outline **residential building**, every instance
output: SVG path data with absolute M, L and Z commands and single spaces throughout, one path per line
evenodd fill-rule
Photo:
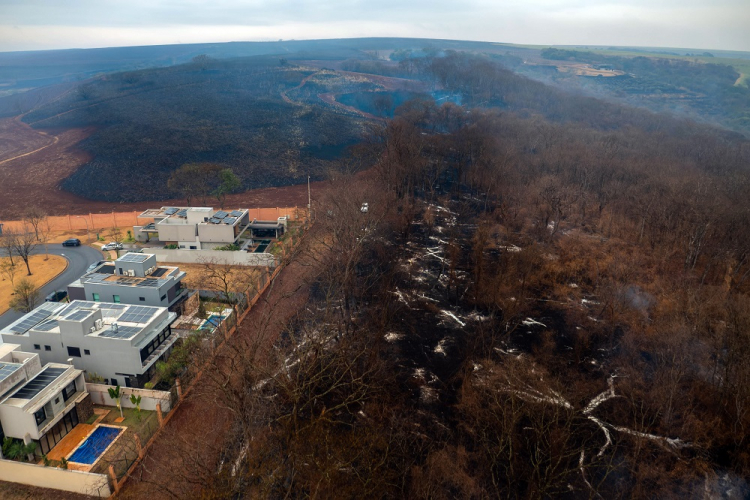
M 27 444 L 33 441 L 37 443 L 36 453 L 39 455 L 47 453 L 80 422 L 88 419 L 93 412 L 90 396 L 86 391 L 83 371 L 69 364 L 49 363 L 42 368 L 38 354 L 19 351 L 20 346 L 16 344 L 2 344 L 0 348 L 0 422 L 2 426 L 2 437 L 10 437 L 22 440 Z
M 241 235 L 250 222 L 247 209 L 239 209 L 230 211 L 216 210 L 210 207 L 163 207 L 159 209 L 150 209 L 142 213 L 139 217 L 153 218 L 154 222 L 145 226 L 134 226 L 134 237 L 140 241 L 147 241 L 152 237 L 158 234 L 158 240 L 166 244 L 172 244 L 182 249 L 203 250 L 209 250 L 233 244 L 237 244 Z
M 173 308 L 186 297 L 187 291 L 182 286 L 182 279 L 187 275 L 176 266 L 157 266 L 156 255 L 141 253 L 127 253 L 113 262 L 105 262 L 69 285 L 67 289 L 70 300 L 82 300 L 94 302 L 107 302 Z
M 141 387 L 153 377 L 156 360 L 165 358 L 178 338 L 177 334 L 172 332 L 170 326 L 178 316 L 166 308 L 115 303 L 74 300 L 70 303 L 45 303 L 0 331 L 4 342 L 21 345 L 23 350 L 38 354 L 43 363 L 72 363 L 76 368 L 86 371 L 89 380 L 103 378 L 107 384 L 131 387 Z

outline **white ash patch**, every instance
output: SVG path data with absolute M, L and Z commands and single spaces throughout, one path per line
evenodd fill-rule
M 461 327 L 466 326 L 466 323 L 462 321 L 453 313 L 449 311 L 443 310 L 441 310 L 440 314 L 454 321 L 460 325 Z
M 404 335 L 402 334 L 397 333 L 393 332 L 388 332 L 384 337 L 387 342 L 392 343 L 396 342 L 404 337 Z
M 548 326 L 544 324 L 531 318 L 526 318 L 526 319 L 522 321 L 522 324 L 526 326 L 541 326 L 546 328 Z

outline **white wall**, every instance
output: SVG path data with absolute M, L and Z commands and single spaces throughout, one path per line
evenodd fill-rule
M 200 250 L 187 250 L 155 248 L 149 248 L 148 252 L 157 255 L 157 261 L 164 264 L 169 263 L 201 263 L 208 260 L 212 260 L 220 264 L 257 266 L 272 267 L 276 267 L 275 256 L 265 253 L 251 253 L 240 251 Z
M 171 410 L 170 397 L 170 392 L 144 389 L 129 388 L 121 386 L 120 390 L 124 395 L 121 399 L 121 404 L 123 408 L 136 408 L 129 400 L 131 394 L 139 395 L 142 397 L 140 406 L 142 410 L 155 411 L 157 403 L 161 403 L 162 412 L 167 413 Z M 102 384 L 86 383 L 86 388 L 89 393 L 94 404 L 116 407 L 116 401 L 109 397 L 108 389 L 112 386 Z
M 72 492 L 105 498 L 111 495 L 108 477 L 104 475 L 44 466 L 7 460 L 0 460 L 0 480 L 17 483 Z

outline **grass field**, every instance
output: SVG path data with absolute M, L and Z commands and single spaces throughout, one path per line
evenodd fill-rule
M 63 257 L 52 255 L 45 261 L 45 255 L 33 255 L 30 259 L 30 267 L 32 272 L 32 276 L 28 277 L 25 265 L 18 257 L 14 258 L 17 270 L 13 282 L 18 283 L 22 278 L 27 278 L 39 288 L 40 288 L 48 282 L 64 271 L 67 266 L 67 260 Z M 9 309 L 9 304 L 12 297 L 12 288 L 11 281 L 4 275 L 0 281 L 0 315 Z M 8 258 L 1 258 L 0 262 L 8 261 Z M 44 297 L 39 297 L 40 302 L 44 300 Z

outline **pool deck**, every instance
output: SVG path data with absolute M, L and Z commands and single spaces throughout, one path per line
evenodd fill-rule
M 96 427 L 96 425 L 104 419 L 111 410 L 94 409 L 94 413 L 99 416 L 92 424 L 80 423 L 63 438 L 47 455 L 47 459 L 58 461 L 69 456 Z M 78 464 L 69 464 L 69 469 L 74 470 L 82 470 L 87 471 L 91 469 L 91 466 L 82 466 Z

